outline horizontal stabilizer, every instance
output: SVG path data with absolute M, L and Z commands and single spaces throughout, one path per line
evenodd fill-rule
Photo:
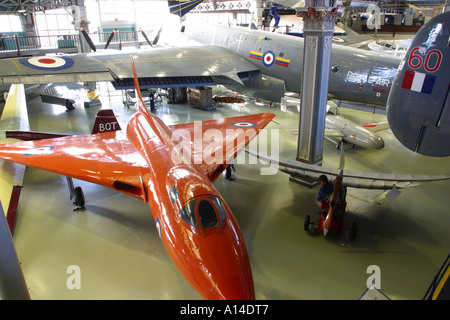
M 389 174 L 368 172 L 343 170 L 343 185 L 349 187 L 369 189 L 375 189 L 386 190 L 394 188 L 398 189 L 416 186 L 422 182 L 445 180 L 450 179 L 450 176 L 438 175 L 439 176 L 421 175 L 409 175 Z M 331 168 L 308 164 L 296 161 L 285 159 L 277 159 L 249 150 L 245 150 L 249 153 L 257 157 L 278 167 L 280 171 L 290 174 L 291 176 L 317 180 L 319 176 L 323 174 L 331 176 L 338 176 L 341 170 L 337 168 Z

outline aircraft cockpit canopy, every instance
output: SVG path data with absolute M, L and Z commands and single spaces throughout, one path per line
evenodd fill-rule
M 194 199 L 190 201 L 180 210 L 179 214 L 180 218 L 186 222 L 190 225 L 196 228 L 204 230 L 216 227 L 223 225 L 226 216 L 225 207 L 221 200 L 218 197 L 210 195 L 212 196 L 202 196 Z

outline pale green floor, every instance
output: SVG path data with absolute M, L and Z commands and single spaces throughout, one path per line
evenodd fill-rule
M 395 201 L 390 202 L 379 192 L 349 189 L 347 198 L 349 214 L 346 218 L 346 226 L 357 221 L 359 232 L 356 240 L 347 240 L 344 236 L 327 238 L 308 235 L 303 229 L 304 217 L 315 210 L 317 188 L 311 189 L 289 182 L 286 174 L 279 172 L 274 175 L 260 175 L 263 164 L 236 164 L 236 181 L 230 182 L 221 177 L 215 184 L 232 210 L 241 228 L 248 248 L 253 274 L 257 299 L 358 299 L 366 289 L 367 268 L 372 265 L 379 266 L 381 273 L 381 291 L 392 299 L 421 299 L 437 271 L 449 253 L 450 235 L 450 212 L 448 208 L 450 181 L 426 183 L 415 188 L 404 190 Z M 18 211 L 14 240 L 32 299 L 40 300 L 55 299 L 201 299 L 177 271 L 161 244 L 148 206 L 141 201 L 106 188 L 76 180 L 76 185 L 82 186 L 87 202 L 85 211 L 73 211 L 65 178 L 41 170 L 27 168 Z M 385 149 L 376 151 L 346 148 L 346 168 L 352 170 L 378 171 L 387 173 L 450 174 L 448 158 L 436 159 L 414 154 L 400 145 L 390 131 L 380 133 L 386 144 Z M 294 108 L 285 113 L 276 108 L 246 104 L 241 110 L 241 105 L 226 104 L 212 111 L 202 111 L 188 106 L 168 105 L 158 108 L 157 114 L 168 124 L 270 111 L 277 114 L 275 120 L 280 124 L 270 123 L 267 128 L 279 130 L 280 157 L 295 159 L 297 138 L 286 130 L 298 127 L 298 113 Z M 66 112 L 64 107 L 40 103 L 40 99 L 33 99 L 28 106 L 31 130 L 85 134 L 89 133 L 99 107 L 86 109 L 78 101 L 76 111 Z M 112 106 L 123 125 L 134 110 L 123 107 L 120 92 L 114 92 L 109 85 L 109 94 L 104 91 L 101 97 L 104 108 Z M 343 108 L 342 113 L 358 122 L 383 121 L 386 117 Z M 340 154 L 331 142 L 324 141 L 324 165 L 337 167 Z M 79 266 L 81 271 L 81 289 L 69 290 L 66 283 L 69 276 L 66 269 L 72 265 Z

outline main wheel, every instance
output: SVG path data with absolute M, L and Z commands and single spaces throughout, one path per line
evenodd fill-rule
M 84 194 L 81 187 L 76 187 L 74 190 L 74 196 L 75 202 L 73 203 L 79 207 L 83 207 L 85 204 L 85 199 Z
M 357 235 L 357 225 L 355 222 L 352 224 L 351 235 L 351 239 L 356 239 Z
M 304 231 L 308 231 L 309 230 L 310 222 L 310 215 L 306 215 L 304 223 Z

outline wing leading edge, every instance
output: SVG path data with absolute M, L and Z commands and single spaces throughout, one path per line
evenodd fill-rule
M 144 50 L 133 53 L 133 58 L 139 71 L 140 88 L 161 87 L 173 87 L 203 85 L 225 84 L 231 82 L 240 82 L 238 74 L 259 70 L 256 66 L 231 51 L 219 46 L 195 46 L 191 47 L 157 48 L 150 50 Z M 10 59 L 4 59 L 0 61 L 0 78 L 2 84 L 22 83 L 26 84 L 79 82 L 96 81 L 112 81 L 115 88 L 133 88 L 133 75 L 130 63 L 129 53 L 99 52 L 95 53 Z
M 394 187 L 398 189 L 416 186 L 422 182 L 445 180 L 450 179 L 449 176 L 440 175 L 436 176 L 424 175 L 411 175 L 389 174 L 357 171 L 343 170 L 343 180 L 342 184 L 348 187 L 385 190 L 393 189 Z M 287 173 L 295 177 L 313 179 L 317 180 L 320 175 L 324 174 L 332 176 L 338 176 L 341 169 L 335 168 L 330 168 L 298 162 L 286 159 L 278 159 L 249 150 L 245 150 L 249 153 L 278 167 L 280 171 Z

